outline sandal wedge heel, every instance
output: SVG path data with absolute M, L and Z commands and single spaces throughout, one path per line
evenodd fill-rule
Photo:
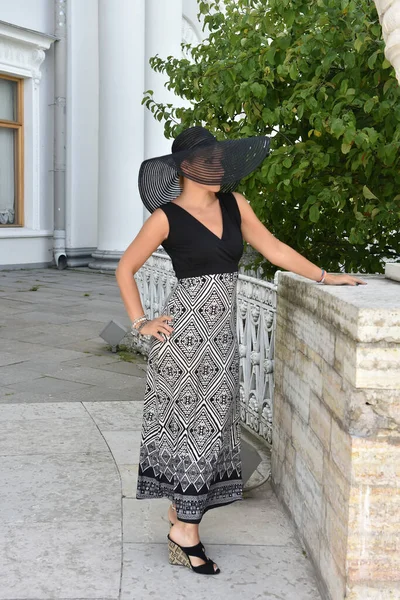
M 220 569 L 218 567 L 214 570 L 214 563 L 211 559 L 207 557 L 204 551 L 204 547 L 200 541 L 196 546 L 188 547 L 183 547 L 172 540 L 168 533 L 167 537 L 168 539 L 169 563 L 173 565 L 179 565 L 187 567 L 200 574 L 214 575 L 220 573 Z M 197 557 L 205 561 L 205 564 L 197 566 L 193 566 L 190 560 L 190 556 Z

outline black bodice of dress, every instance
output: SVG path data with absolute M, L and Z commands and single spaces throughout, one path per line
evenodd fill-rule
M 215 273 L 229 273 L 238 271 L 238 265 L 243 252 L 243 239 L 241 229 L 241 215 L 235 196 L 230 192 L 224 193 L 218 191 L 216 195 L 220 202 L 223 221 L 223 233 L 221 239 L 182 207 L 172 202 L 165 204 L 160 207 L 166 213 L 169 223 L 169 234 L 161 244 L 171 259 L 177 279 Z

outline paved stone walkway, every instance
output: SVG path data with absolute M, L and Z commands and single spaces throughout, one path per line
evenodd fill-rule
M 202 538 L 211 556 L 220 566 L 222 573 L 214 578 L 197 575 L 188 569 L 169 565 L 166 540 L 168 500 L 136 501 L 135 492 L 146 362 L 141 356 L 128 363 L 109 351 L 98 334 L 111 317 L 129 325 L 114 276 L 85 270 L 38 269 L 0 272 L 0 600 L 56 599 L 139 600 L 153 598 L 206 600 L 213 599 L 321 600 L 309 559 L 304 555 L 290 523 L 268 483 L 246 494 L 246 500 L 206 513 L 201 528 Z

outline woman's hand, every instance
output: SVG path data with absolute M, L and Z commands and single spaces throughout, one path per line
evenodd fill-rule
M 355 286 L 361 284 L 367 284 L 367 282 L 353 276 L 346 274 L 340 274 L 336 275 L 327 273 L 325 277 L 324 284 L 331 285 L 344 285 L 346 284 Z
M 161 341 L 165 341 L 165 339 L 159 333 L 165 334 L 168 338 L 171 333 L 174 329 L 169 325 L 164 323 L 175 318 L 171 315 L 162 315 L 160 316 L 148 321 L 140 330 L 140 334 L 148 335 L 152 335 Z

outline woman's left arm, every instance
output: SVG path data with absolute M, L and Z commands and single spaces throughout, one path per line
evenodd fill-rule
M 241 215 L 241 227 L 243 238 L 247 242 L 273 264 L 287 270 L 318 282 L 321 277 L 321 268 L 316 265 L 304 257 L 288 245 L 278 240 L 261 222 L 255 214 L 249 203 L 243 195 L 237 192 L 233 192 L 237 202 Z M 347 284 L 351 285 L 366 284 L 368 283 L 353 276 L 346 274 L 333 274 L 327 273 L 325 277 L 324 283 L 330 285 L 340 285 Z

